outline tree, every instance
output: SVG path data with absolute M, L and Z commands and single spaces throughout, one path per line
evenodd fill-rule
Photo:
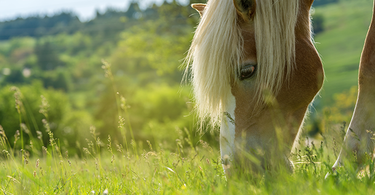
M 125 16 L 129 18 L 136 19 L 140 17 L 141 15 L 141 11 L 137 2 L 136 1 L 132 1 L 129 6 L 128 10 L 126 11 Z
M 313 30 L 315 34 L 318 34 L 324 31 L 324 19 L 323 15 L 319 14 L 314 14 L 312 18 L 312 22 Z
M 5 40 L 13 38 L 11 37 L 28 36 L 35 37 L 39 37 L 47 35 L 54 35 L 63 32 L 67 32 L 71 33 L 78 30 L 82 24 L 74 13 L 70 12 L 62 12 L 50 17 L 48 16 L 42 16 L 38 15 L 25 18 L 18 18 L 14 20 L 0 22 L 0 40 Z
M 37 63 L 41 70 L 53 70 L 60 66 L 63 66 L 63 62 L 61 61 L 60 60 L 57 53 L 56 53 L 55 49 L 51 43 L 47 41 L 48 42 L 46 42 L 42 44 L 38 43 L 35 48 L 35 53 L 37 57 Z
M 205 1 L 199 0 L 191 0 L 189 1 L 190 3 L 188 4 L 199 3 L 203 3 Z
M 11 70 L 11 71 L 10 75 L 6 76 L 3 82 L 6 83 L 19 84 L 24 82 L 24 80 L 25 80 L 21 70 L 19 69 L 15 69 Z
M 315 0 L 313 4 L 313 6 L 319 6 L 328 4 L 335 3 L 339 2 L 339 0 Z

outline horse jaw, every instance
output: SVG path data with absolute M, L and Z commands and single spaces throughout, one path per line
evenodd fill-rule
M 235 97 L 230 93 L 229 92 L 229 96 L 228 100 L 229 100 L 226 107 L 227 109 L 223 117 L 221 122 L 220 133 L 220 149 L 222 162 L 225 173 L 229 174 L 230 164 L 233 158 L 235 144 L 234 146 L 235 134 L 235 122 L 234 124 L 235 119 L 234 110 L 235 112 L 236 104 Z

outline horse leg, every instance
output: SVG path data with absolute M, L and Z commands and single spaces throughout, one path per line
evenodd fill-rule
M 352 119 L 348 128 L 344 141 L 343 147 L 337 160 L 333 167 L 333 170 L 343 164 L 343 161 L 351 159 L 355 155 L 355 159 L 358 165 L 362 165 L 367 153 L 368 155 L 372 155 L 375 147 L 374 139 L 375 123 L 375 8 L 374 6 L 374 11 L 370 27 L 367 35 L 362 53 L 359 69 L 359 83 L 358 95 L 356 104 Z M 375 7 L 375 1 L 374 2 Z

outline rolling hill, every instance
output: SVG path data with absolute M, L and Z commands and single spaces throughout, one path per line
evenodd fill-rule
M 315 37 L 316 45 L 317 49 L 321 56 L 326 76 L 324 86 L 321 92 L 321 98 L 317 98 L 321 100 L 321 105 L 317 106 L 326 106 L 332 103 L 333 101 L 334 94 L 349 90 L 353 86 L 357 86 L 358 76 L 358 66 L 363 45 L 371 19 L 372 13 L 372 0 L 358 0 L 354 1 L 346 0 L 341 0 L 340 2 L 323 6 L 320 6 L 315 9 L 315 14 L 324 16 L 324 31 Z

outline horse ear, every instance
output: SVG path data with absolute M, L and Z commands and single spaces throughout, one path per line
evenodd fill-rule
M 311 8 L 312 5 L 315 0 L 308 0 L 309 9 L 310 8 Z
M 191 7 L 198 11 L 201 17 L 203 16 L 203 13 L 206 6 L 206 4 L 197 3 L 195 4 L 191 4 Z
M 256 0 L 233 0 L 233 2 L 237 11 L 237 12 L 245 21 L 248 20 L 252 19 L 254 17 L 256 6 Z
M 315 0 L 306 0 L 306 4 L 307 4 L 309 10 L 311 8 L 313 3 Z

